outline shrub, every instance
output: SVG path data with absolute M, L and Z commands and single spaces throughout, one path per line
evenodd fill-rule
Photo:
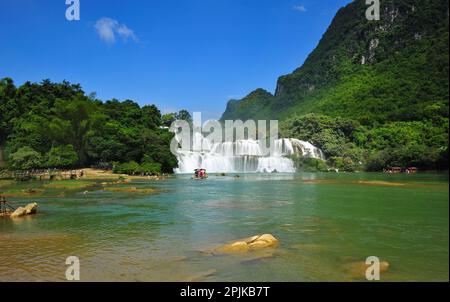
M 328 171 L 328 167 L 325 161 L 318 159 L 307 157 L 297 155 L 292 157 L 291 158 L 297 171 L 308 172 L 324 172 Z
M 10 154 L 9 159 L 9 164 L 11 169 L 16 170 L 26 170 L 38 168 L 42 167 L 42 157 L 40 153 L 29 147 L 23 147 L 14 153 Z

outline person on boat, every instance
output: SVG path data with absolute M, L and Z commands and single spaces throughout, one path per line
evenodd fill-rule
M 196 169 L 194 170 L 195 174 L 195 178 L 199 178 L 199 169 Z
M 206 169 L 202 169 L 202 178 L 207 178 L 207 176 Z

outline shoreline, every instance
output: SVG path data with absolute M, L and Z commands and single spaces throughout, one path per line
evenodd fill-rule
M 59 176 L 58 174 L 56 178 L 52 179 L 48 176 L 42 177 L 37 176 L 36 179 L 29 179 L 31 180 L 40 182 L 45 181 L 61 181 L 65 180 L 92 181 L 117 181 L 123 183 L 128 183 L 134 180 L 149 181 L 157 181 L 164 180 L 178 176 L 189 176 L 193 173 L 187 173 L 156 175 L 149 175 L 145 176 L 137 175 L 120 174 L 114 173 L 110 170 L 97 169 L 93 168 L 85 168 L 83 169 L 70 170 L 76 172 L 77 177 L 73 179 Z M 207 173 L 211 176 L 231 176 L 238 177 L 242 175 L 294 175 L 300 173 L 323 174 L 357 174 L 364 173 L 386 175 L 406 175 L 429 174 L 449 174 L 449 170 L 422 170 L 418 172 L 409 174 L 407 173 L 386 173 L 381 171 L 377 172 L 357 171 L 350 172 L 346 171 L 341 171 L 337 172 L 333 171 L 303 171 L 291 173 L 270 173 L 248 172 L 237 172 L 215 173 Z M 12 178 L 4 177 L 6 178 L 0 178 L 0 188 L 1 188 L 20 181 Z M 81 171 L 83 171 L 83 176 L 79 176 Z
M 130 180 L 161 180 L 166 178 L 171 175 L 145 175 L 147 176 L 120 174 L 114 173 L 110 170 L 106 170 L 90 168 L 83 168 L 81 169 L 66 170 L 59 174 L 55 174 L 56 177 L 54 179 L 50 179 L 50 177 L 47 173 L 38 175 L 32 175 L 38 179 L 32 179 L 37 181 L 64 180 L 121 180 L 121 179 L 125 181 Z M 17 181 L 10 177 L 6 177 L 4 178 L 0 178 L 0 181 Z M 67 177 L 68 171 L 74 172 L 74 176 L 76 173 L 76 178 Z M 83 175 L 80 177 L 81 171 Z

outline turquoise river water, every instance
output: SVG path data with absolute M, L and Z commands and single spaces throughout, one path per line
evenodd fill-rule
M 66 257 L 76 255 L 81 261 L 81 281 L 365 281 L 358 267 L 368 256 L 376 256 L 390 264 L 389 269 L 381 275 L 381 281 L 449 281 L 449 186 L 447 174 L 388 175 L 363 173 L 345 174 L 300 174 L 288 174 L 211 176 L 207 181 L 192 181 L 189 176 L 174 176 L 162 181 L 135 181 L 130 185 L 140 188 L 154 188 L 158 192 L 154 194 L 126 193 L 105 191 L 100 186 L 84 190 L 74 191 L 63 196 L 47 193 L 37 198 L 9 198 L 14 205 L 22 205 L 35 200 L 39 205 L 39 214 L 21 219 L 0 218 L 0 263 L 8 265 L 0 265 L 0 281 L 65 281 Z M 279 241 L 278 247 L 268 250 L 232 255 L 213 255 L 203 252 L 237 239 L 264 233 L 273 234 Z

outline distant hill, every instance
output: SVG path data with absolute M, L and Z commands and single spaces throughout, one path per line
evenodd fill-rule
M 448 169 L 449 95 L 448 0 L 381 0 L 381 21 L 367 21 L 365 13 L 368 7 L 363 0 L 356 0 L 339 11 L 316 48 L 309 56 L 303 65 L 292 73 L 279 78 L 274 95 L 262 89 L 257 89 L 241 100 L 231 100 L 221 119 L 279 119 L 282 136 L 310 141 L 324 151 L 329 167 L 350 171 L 361 170 L 380 171 L 390 166 L 415 167 L 425 170 Z M 298 169 L 318 169 L 317 164 L 301 158 L 296 160 Z
M 431 119 L 448 118 L 448 0 L 389 0 L 381 1 L 381 21 L 368 21 L 364 15 L 368 7 L 363 0 L 357 0 L 339 10 L 317 47 L 309 56 L 303 65 L 292 73 L 279 78 L 274 95 L 262 89 L 257 89 L 241 100 L 230 100 L 221 119 L 284 119 L 294 115 L 312 113 L 324 114 L 335 117 L 346 117 L 354 119 L 364 125 L 375 125 L 396 121 L 413 121 Z

